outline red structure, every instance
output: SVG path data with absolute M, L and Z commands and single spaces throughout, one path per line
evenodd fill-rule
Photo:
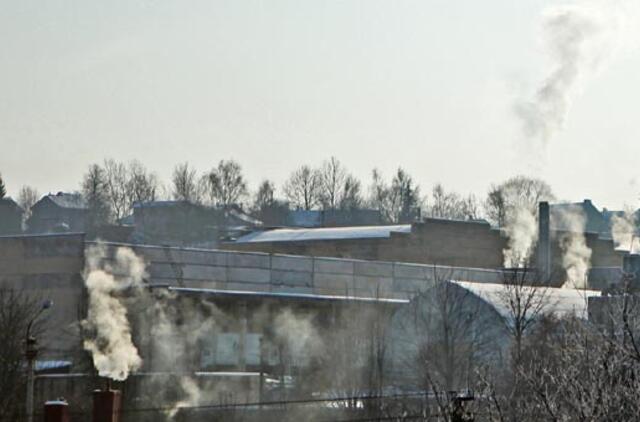
M 70 422 L 68 407 L 68 403 L 61 399 L 60 400 L 50 401 L 45 402 L 44 409 L 44 422 Z
M 112 390 L 108 387 L 104 390 L 95 390 L 93 393 L 93 422 L 120 422 L 121 398 L 121 392 L 117 390 Z

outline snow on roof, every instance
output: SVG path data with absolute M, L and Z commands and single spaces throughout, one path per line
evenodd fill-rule
M 380 238 L 389 238 L 392 233 L 411 233 L 411 224 L 405 225 L 371 226 L 341 227 L 327 228 L 299 229 L 277 229 L 266 231 L 260 231 L 248 234 L 237 239 L 235 243 L 279 242 L 292 241 L 340 240 L 345 239 Z
M 409 300 L 404 299 L 369 297 L 334 295 L 328 295 L 301 293 L 271 292 L 259 292 L 239 290 L 210 289 L 166 286 L 169 291 L 186 294 L 202 294 L 216 296 L 228 296 L 269 298 L 280 299 L 318 301 L 334 301 L 357 302 L 376 303 L 398 305 L 405 305 L 409 303 Z M 165 286 L 150 286 L 164 288 Z
M 546 287 L 541 289 L 540 292 L 544 290 L 545 300 L 549 303 L 543 309 L 543 313 L 553 313 L 558 316 L 562 316 L 570 314 L 583 318 L 587 318 L 587 303 L 588 297 L 601 295 L 600 291 L 592 290 L 583 290 L 568 288 L 562 288 Z M 511 315 L 507 305 L 504 300 L 505 290 L 504 284 L 494 283 L 478 283 L 452 280 L 452 282 L 468 290 L 492 306 L 502 317 L 507 318 Z

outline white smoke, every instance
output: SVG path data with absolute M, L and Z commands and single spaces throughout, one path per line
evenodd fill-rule
M 87 336 L 84 341 L 84 348 L 91 353 L 94 365 L 100 376 L 107 377 L 116 380 L 125 380 L 131 371 L 138 370 L 143 362 L 132 340 L 131 329 L 124 300 L 126 294 L 140 288 L 146 275 L 144 262 L 129 248 L 117 248 L 113 260 L 107 260 L 107 249 L 101 244 L 87 249 L 84 277 L 89 296 L 89 305 L 87 318 L 81 324 Z
M 620 249 L 634 253 L 640 253 L 640 240 L 636 234 L 635 214 L 626 209 L 622 215 L 613 215 L 611 222 L 611 230 L 615 248 Z
M 508 268 L 523 267 L 528 265 L 531 254 L 538 235 L 536 217 L 532 211 L 526 207 L 517 207 L 508 211 L 505 220 L 504 231 L 508 238 L 508 245 L 507 249 L 503 250 L 504 266 Z
M 563 253 L 562 260 L 562 265 L 566 272 L 566 279 L 562 287 L 565 288 L 585 288 L 587 285 L 587 278 L 592 253 L 591 249 L 587 246 L 585 234 L 586 222 L 586 216 L 580 207 L 574 206 L 552 214 L 552 218 L 557 219 L 556 227 L 562 227 L 565 231 L 561 234 L 560 245 Z
M 184 395 L 183 399 L 175 403 L 168 412 L 168 416 L 171 420 L 176 416 L 180 408 L 197 406 L 202 403 L 203 392 L 200 388 L 195 380 L 189 377 L 185 376 L 180 378 L 180 389 Z
M 288 360 L 290 364 L 301 365 L 305 365 L 311 357 L 320 353 L 322 346 L 319 334 L 314 326 L 310 315 L 294 315 L 288 308 L 278 314 L 274 320 L 274 332 L 276 339 L 285 349 L 286 356 L 281 356 L 281 359 Z
M 594 3 L 579 3 L 549 7 L 543 13 L 541 27 L 542 36 L 552 63 L 552 68 L 531 99 L 523 99 L 516 102 L 514 110 L 521 122 L 526 137 L 546 144 L 563 126 L 571 107 L 571 103 L 580 86 L 587 77 L 599 70 L 611 55 L 612 50 L 616 47 L 623 16 L 615 1 Z

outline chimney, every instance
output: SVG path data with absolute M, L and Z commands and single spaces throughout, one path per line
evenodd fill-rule
M 550 234 L 550 218 L 549 203 L 545 201 L 539 203 L 539 214 L 538 212 L 539 228 L 537 250 L 537 268 L 541 281 L 548 282 L 551 276 L 551 257 Z
M 70 421 L 69 417 L 68 404 L 63 398 L 58 400 L 48 401 L 44 403 L 44 422 L 68 422 Z
M 108 384 L 106 390 L 94 390 L 93 395 L 93 422 L 120 422 L 121 396 L 121 392 L 117 390 L 112 390 Z

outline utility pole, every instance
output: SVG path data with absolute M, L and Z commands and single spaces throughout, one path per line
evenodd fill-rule
M 50 300 L 45 300 L 37 313 L 28 323 L 25 338 L 25 356 L 27 360 L 27 383 L 26 406 L 26 410 L 27 422 L 33 422 L 34 406 L 34 398 L 35 364 L 38 351 L 36 338 L 30 334 L 33 324 L 40 314 L 53 306 L 53 302 Z

